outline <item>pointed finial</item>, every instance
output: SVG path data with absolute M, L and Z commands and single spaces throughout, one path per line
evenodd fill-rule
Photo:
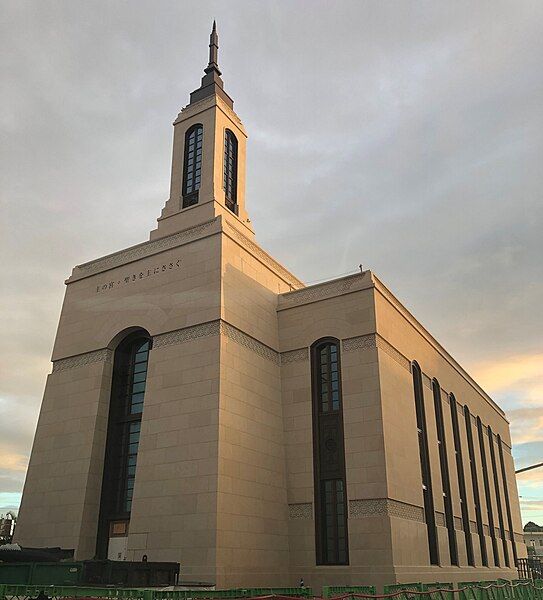
M 207 69 L 214 68 L 218 70 L 218 36 L 216 28 L 216 22 L 214 19 L 211 33 L 210 38 L 209 49 L 210 47 L 209 56 L 209 62 Z

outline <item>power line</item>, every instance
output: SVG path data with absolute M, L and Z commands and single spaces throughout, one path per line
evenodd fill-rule
M 540 463 L 526 467 L 520 469 L 515 471 L 515 474 L 517 474 L 543 466 L 543 462 Z

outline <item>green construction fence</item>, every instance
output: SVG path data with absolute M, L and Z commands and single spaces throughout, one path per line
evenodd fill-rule
M 304 598 L 314 598 L 312 588 L 241 588 L 226 590 L 165 590 L 134 588 L 110 588 L 39 584 L 24 585 L 1 582 L 0 587 L 0 600 L 25 600 L 36 598 L 41 594 L 53 600 L 87 598 L 129 600 L 219 600 L 251 598 L 266 596 L 284 596 Z M 355 600 L 360 597 L 381 598 L 388 596 L 398 600 L 416 600 L 424 598 L 431 600 L 543 600 L 543 580 L 500 580 L 496 581 L 462 582 L 457 584 L 436 582 L 432 583 L 412 583 L 396 584 L 385 586 L 383 595 L 376 594 L 375 586 L 324 586 L 323 591 L 323 599 L 343 598 L 347 600 Z M 44 570 L 35 576 L 43 577 Z

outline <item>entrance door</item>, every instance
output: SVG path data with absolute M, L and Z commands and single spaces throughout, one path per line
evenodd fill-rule
M 108 560 L 121 561 L 126 560 L 127 554 L 128 528 L 128 521 L 116 521 L 110 523 L 109 541 L 107 555 Z

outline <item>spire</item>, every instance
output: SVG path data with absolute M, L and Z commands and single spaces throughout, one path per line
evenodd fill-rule
M 209 52 L 209 63 L 205 71 L 207 73 L 214 69 L 221 75 L 221 73 L 218 67 L 218 35 L 216 29 L 216 24 L 215 19 L 213 22 L 212 31 L 210 35 Z
M 219 96 L 233 109 L 233 101 L 227 93 L 223 90 L 224 85 L 221 76 L 221 72 L 218 66 L 218 35 L 215 21 L 214 20 L 210 36 L 209 51 L 209 61 L 208 65 L 204 70 L 205 74 L 201 81 L 201 86 L 190 94 L 190 105 L 209 96 L 215 95 Z

